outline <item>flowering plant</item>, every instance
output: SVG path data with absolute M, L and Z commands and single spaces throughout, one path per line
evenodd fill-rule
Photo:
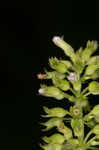
M 51 80 L 53 85 L 49 86 L 42 84 L 38 92 L 39 92 L 40 95 L 50 97 L 56 99 L 54 100 L 62 101 L 62 99 L 67 99 L 71 104 L 70 108 L 67 110 L 64 108 L 59 107 L 49 108 L 45 106 L 43 108 L 45 113 L 46 114 L 41 116 L 49 119 L 45 122 L 39 123 L 45 127 L 42 131 L 48 131 L 55 127 L 56 127 L 56 132 L 58 133 L 55 133 L 50 136 L 44 136 L 42 139 L 44 143 L 39 145 L 41 148 L 45 150 L 99 150 L 98 145 L 99 147 L 99 104 L 98 104 L 91 109 L 90 104 L 88 100 L 88 95 L 92 94 L 95 95 L 99 95 L 99 83 L 97 79 L 99 78 L 99 56 L 93 56 L 93 53 L 97 50 L 98 46 L 98 45 L 97 41 L 88 41 L 85 48 L 80 47 L 75 53 L 73 48 L 67 43 L 61 37 L 55 36 L 52 40 L 56 46 L 57 46 L 63 50 L 65 54 L 69 57 L 69 60 L 65 60 L 59 59 L 55 57 L 49 59 L 49 64 L 52 69 L 52 71 L 47 71 L 46 69 L 44 74 L 39 74 L 37 75 L 38 79 L 42 79 Z M 87 132 L 85 136 L 85 126 L 89 128 L 88 134 Z M 88 83 L 88 84 L 86 88 L 86 83 Z

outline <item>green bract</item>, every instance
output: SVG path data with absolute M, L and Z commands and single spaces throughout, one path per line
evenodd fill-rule
M 53 144 L 41 145 L 40 143 L 40 147 L 44 149 L 45 150 L 62 150 L 62 145 L 60 144 Z
M 40 123 L 41 125 L 46 126 L 46 127 L 47 128 L 42 130 L 46 131 L 54 127 L 55 127 L 59 126 L 62 122 L 62 119 L 56 118 L 52 118 L 50 119 L 46 122 L 44 123 Z
M 53 97 L 58 100 L 60 100 L 64 98 L 64 93 L 56 87 L 52 86 L 41 85 L 41 89 L 39 89 L 39 93 L 44 96 Z
M 99 93 L 99 83 L 95 81 L 94 81 L 90 83 L 88 89 L 89 87 L 89 92 L 95 95 L 98 95 Z
M 93 65 L 90 65 L 86 68 L 85 75 L 92 75 L 99 67 L 99 65 L 91 64 Z
M 61 124 L 57 126 L 58 131 L 64 134 L 65 139 L 67 140 L 72 138 L 72 130 L 65 125 L 64 123 L 59 123 Z
M 92 133 L 97 134 L 95 135 L 99 135 L 99 124 L 97 125 L 93 128 Z
M 78 137 L 83 137 L 83 123 L 82 119 L 72 119 L 71 124 L 72 127 L 74 132 L 74 135 Z
M 52 77 L 53 83 L 55 86 L 60 88 L 61 90 L 66 91 L 70 89 L 70 85 L 68 81 L 65 80 L 67 79 L 63 80 L 56 77 L 54 77 L 53 79 Z
M 61 38 L 56 36 L 57 37 L 53 37 L 52 42 L 53 40 L 54 44 L 61 48 L 64 52 L 65 54 L 71 58 L 71 60 L 75 62 L 76 60 L 76 56 L 74 52 L 74 49 L 67 43 Z
M 62 62 L 60 61 L 62 60 L 58 60 L 55 56 L 55 58 L 50 58 L 49 61 L 51 68 L 54 69 L 60 73 L 66 73 L 67 71 L 67 66 Z
M 47 117 L 63 117 L 67 114 L 69 113 L 69 112 L 62 108 L 58 107 L 49 109 L 50 108 L 44 107 L 43 107 L 45 112 L 49 115 L 44 116 Z
M 47 71 L 47 69 L 44 69 L 45 73 L 41 75 L 41 73 L 37 75 L 38 79 L 44 79 L 44 83 L 48 81 L 48 86 L 44 84 L 42 84 L 39 90 L 39 95 L 49 97 L 51 97 L 57 100 L 62 100 L 63 98 L 63 101 L 53 101 L 53 105 L 51 105 L 48 107 L 45 106 L 43 107 L 45 115 L 41 115 L 46 121 L 39 123 L 45 127 L 42 131 L 46 131 L 47 133 L 45 134 L 48 134 L 49 130 L 52 130 L 49 135 L 44 136 L 42 137 L 44 145 L 40 144 L 41 148 L 45 150 L 89 150 L 93 149 L 94 150 L 98 150 L 95 145 L 99 146 L 99 104 L 98 104 L 92 109 L 89 99 L 88 95 L 92 94 L 94 95 L 98 95 L 99 93 L 99 82 L 97 81 L 99 78 L 99 56 L 93 56 L 94 52 L 98 49 L 98 45 L 97 41 L 88 41 L 85 48 L 81 47 L 78 50 L 74 51 L 74 50 L 68 43 L 64 41 L 62 37 L 55 36 L 52 40 L 54 44 L 63 50 L 66 56 L 66 59 L 59 59 L 55 57 L 51 57 L 49 60 L 49 65 L 51 69 L 54 69 L 51 71 Z M 64 102 L 64 106 L 62 109 L 62 102 Z M 66 102 L 68 99 L 69 101 L 68 106 Z M 57 103 L 61 106 L 58 106 L 54 103 Z M 89 131 L 85 129 L 90 128 Z M 67 57 L 68 55 L 69 59 L 68 61 Z
M 51 78 L 56 77 L 60 79 L 63 79 L 67 76 L 64 74 L 60 73 L 56 71 L 52 71 L 52 72 L 45 71 L 47 76 L 46 75 L 45 79 L 53 79 Z
M 59 144 L 63 144 L 65 140 L 65 137 L 62 135 L 58 133 L 54 134 L 52 136 L 48 137 L 43 137 L 43 140 L 47 143 Z
M 97 50 L 98 46 L 98 45 L 97 41 L 88 41 L 86 47 L 82 53 L 82 59 L 84 63 L 89 61 L 90 56 Z

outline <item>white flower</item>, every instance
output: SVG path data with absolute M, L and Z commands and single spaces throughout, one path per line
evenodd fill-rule
M 76 73 L 75 72 L 71 72 L 69 76 L 67 76 L 67 79 L 71 81 L 76 81 L 77 80 Z
M 62 40 L 62 38 L 58 36 L 54 36 L 52 39 L 52 40 L 56 45 L 56 43 L 60 43 Z
M 40 89 L 37 91 L 41 94 L 45 93 L 44 92 L 44 89 Z

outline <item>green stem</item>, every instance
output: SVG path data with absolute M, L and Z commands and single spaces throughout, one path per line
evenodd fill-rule
M 76 96 L 76 92 L 71 88 L 70 87 L 70 91 Z
M 88 87 L 84 89 L 81 94 L 83 95 L 88 89 Z
M 70 95 L 66 93 L 64 93 L 64 97 L 69 99 Z
M 92 133 L 92 131 L 90 131 L 85 138 L 84 140 L 85 144 Z
M 90 92 L 89 92 L 84 95 L 85 96 L 87 96 L 91 94 Z
M 92 138 L 92 139 L 87 142 L 88 147 L 89 147 L 92 141 L 96 139 L 96 136 Z
M 64 121 L 67 120 L 65 121 L 69 120 L 70 122 L 71 118 L 63 118 Z

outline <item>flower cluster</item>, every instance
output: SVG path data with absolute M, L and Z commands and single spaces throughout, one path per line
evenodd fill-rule
M 97 104 L 91 111 L 90 108 L 90 104 L 88 100 L 88 95 L 92 94 L 95 95 L 99 95 L 99 83 L 97 79 L 99 78 L 99 56 L 93 56 L 93 53 L 97 50 L 98 46 L 98 45 L 97 41 L 88 41 L 85 48 L 82 48 L 82 47 L 75 52 L 73 48 L 67 43 L 61 37 L 55 36 L 52 40 L 56 46 L 57 46 L 63 50 L 66 56 L 70 57 L 68 58 L 70 59 L 66 60 L 59 59 L 55 57 L 51 57 L 49 60 L 49 64 L 52 70 L 53 71 L 47 71 L 46 69 L 44 74 L 41 74 L 41 73 L 37 75 L 38 79 L 49 80 L 51 80 L 52 84 L 53 85 L 48 86 L 44 84 L 42 84 L 39 90 L 38 89 L 39 95 L 43 96 L 50 97 L 51 100 L 57 100 L 62 101 L 64 98 L 64 100 L 68 100 L 73 105 L 67 110 L 64 108 L 59 107 L 49 108 L 45 106 L 43 107 L 44 111 L 45 114 L 40 116 L 47 118 L 49 119 L 45 122 L 44 122 L 39 123 L 45 127 L 42 131 L 48 131 L 54 128 L 54 126 L 57 130 L 57 132 L 50 136 L 44 136 L 42 139 L 44 144 L 40 144 L 40 147 L 45 150 L 91 150 L 89 149 L 97 150 L 97 145 L 99 145 L 99 104 Z M 85 137 L 85 135 L 84 126 L 86 125 L 90 130 Z M 86 83 L 88 83 L 87 87 L 81 86 Z M 90 79 L 92 80 L 89 82 L 85 82 Z M 91 135 L 95 135 L 92 137 L 91 139 Z

